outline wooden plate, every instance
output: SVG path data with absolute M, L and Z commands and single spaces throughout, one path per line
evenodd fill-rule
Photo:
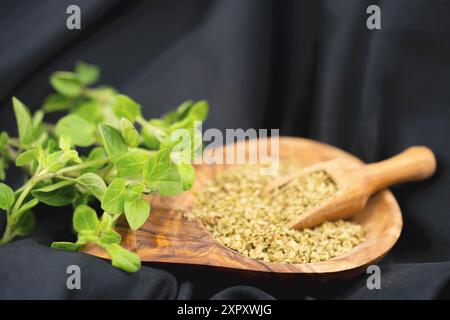
M 212 237 L 199 222 L 189 222 L 183 218 L 183 210 L 188 210 L 192 203 L 193 192 L 200 189 L 207 180 L 212 178 L 220 171 L 226 169 L 227 165 L 203 165 L 196 165 L 196 172 L 197 180 L 192 190 L 176 197 L 154 197 L 149 199 L 152 205 L 152 212 L 149 219 L 139 231 L 131 231 L 123 220 L 119 221 L 117 229 L 123 236 L 123 245 L 139 254 L 143 261 L 212 266 L 223 268 L 246 270 L 261 272 L 290 273 L 296 273 L 313 277 L 334 278 L 350 277 L 357 274 L 369 265 L 378 261 L 391 249 L 399 237 L 403 223 L 400 209 L 396 200 L 389 190 L 384 190 L 373 197 L 369 202 L 365 210 L 356 216 L 353 221 L 363 226 L 366 231 L 366 240 L 346 254 L 323 262 L 304 264 L 287 264 L 269 263 L 245 257 L 239 253 L 225 247 L 216 241 Z M 356 165 L 363 164 L 359 159 L 343 151 L 332 146 L 306 139 L 289 137 L 280 137 L 280 161 L 287 160 L 298 162 L 299 165 L 305 166 L 339 157 L 344 158 Z M 96 247 L 88 247 L 85 252 L 101 257 L 108 258 L 107 253 Z M 232 148 L 236 148 L 236 144 L 224 147 L 225 155 Z M 247 152 L 255 141 L 245 142 Z

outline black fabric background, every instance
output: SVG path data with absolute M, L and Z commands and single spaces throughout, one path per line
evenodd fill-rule
M 395 248 L 380 264 L 382 272 L 382 290 L 369 290 L 365 287 L 366 275 L 342 282 L 309 286 L 294 279 L 284 279 L 205 268 L 160 264 L 148 264 L 135 274 L 127 274 L 110 266 L 109 262 L 79 253 L 61 252 L 48 248 L 50 241 L 71 238 L 71 210 L 67 208 L 51 209 L 42 206 L 38 212 L 38 226 L 31 238 L 16 241 L 0 248 L 0 298 L 85 299 L 129 298 L 134 299 L 212 299 L 323 298 L 364 299 L 409 298 L 424 299 L 450 297 L 450 255 L 449 163 L 450 155 L 450 2 L 443 0 L 397 0 L 385 1 L 337 0 L 307 1 L 224 0 L 172 1 L 65 0 L 27 1 L 0 1 L 0 129 L 16 133 L 10 98 L 14 94 L 35 110 L 51 90 L 47 78 L 56 69 L 71 69 L 78 59 L 101 65 L 103 71 L 102 82 L 113 85 L 142 104 L 147 117 L 158 116 L 188 98 L 209 100 L 212 109 L 206 126 L 221 128 L 280 128 L 282 134 L 303 136 L 329 143 L 355 154 L 365 161 L 376 161 L 392 155 L 411 145 L 423 144 L 433 148 L 438 158 L 438 173 L 430 180 L 398 187 L 393 190 L 404 213 L 404 230 Z M 67 5 L 77 3 L 82 9 L 82 31 L 68 31 L 65 25 Z M 373 3 L 381 5 L 382 30 L 369 31 L 366 27 L 366 7 Z M 66 290 L 66 266 L 78 264 L 82 271 L 82 290 Z M 13 173 L 8 182 L 16 186 L 20 183 L 20 176 Z

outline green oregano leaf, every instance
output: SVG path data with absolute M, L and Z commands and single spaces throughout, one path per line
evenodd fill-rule
M 176 121 L 179 121 L 187 117 L 191 108 L 194 103 L 194 101 L 192 100 L 187 100 L 185 101 L 177 107 L 176 111 L 174 112 L 175 116 L 173 119 L 172 117 L 165 115 L 167 116 L 164 117 L 167 122 L 172 123 Z
M 70 139 L 72 143 L 78 146 L 85 147 L 92 145 L 95 141 L 95 137 L 96 127 L 93 123 L 88 121 L 80 116 L 75 114 L 70 114 L 60 119 L 57 123 L 55 129 L 55 133 L 59 136 L 66 136 Z
M 123 248 L 117 244 L 112 244 L 108 246 L 107 245 L 106 249 L 112 260 L 112 265 L 125 271 L 130 272 L 135 272 L 139 270 L 141 265 L 140 259 L 138 255 Z
M 112 107 L 113 107 L 114 112 L 118 118 L 122 118 L 123 117 L 128 119 L 129 121 L 134 122 L 136 118 L 140 116 L 141 114 L 141 106 L 136 102 L 128 96 L 119 94 L 115 98 L 115 102 Z
M 87 230 L 82 230 L 78 232 L 77 243 L 81 244 L 85 244 L 91 242 L 97 242 L 99 238 L 98 237 L 98 232 L 95 230 L 89 230 L 85 229 Z
M 101 177 L 96 174 L 92 173 L 86 173 L 77 178 L 77 182 L 85 188 L 91 193 L 100 201 L 102 201 L 105 191 L 106 193 L 107 187 L 104 181 Z
M 55 93 L 48 96 L 44 101 L 42 108 L 44 111 L 49 113 L 52 112 L 61 111 L 66 110 L 71 108 L 72 104 L 70 98 L 64 96 L 60 94 Z
M 17 213 L 18 215 L 22 215 L 21 214 L 28 211 L 37 205 L 40 202 L 37 199 L 33 198 L 21 206 Z
M 75 182 L 71 180 L 62 180 L 52 184 L 50 184 L 35 190 L 34 191 L 44 192 L 46 193 L 51 192 L 64 187 L 69 186 L 74 184 Z
M 0 208 L 4 210 L 9 210 L 15 202 L 15 198 L 13 190 L 7 185 L 3 183 L 0 183 Z
M 98 81 L 100 74 L 100 68 L 94 65 L 90 64 L 81 61 L 76 64 L 75 69 L 76 74 L 77 74 L 79 79 L 82 83 L 86 85 L 90 85 L 95 83 Z
M 105 116 L 105 111 L 110 109 L 104 107 L 104 105 L 98 101 L 94 100 L 86 100 L 80 102 L 73 108 L 72 113 L 80 116 L 86 120 L 96 125 L 101 122 L 106 121 Z
M 106 124 L 99 124 L 99 128 L 102 136 L 105 149 L 112 161 L 116 161 L 124 154 L 128 151 L 128 147 L 118 130 Z
M 177 195 L 183 191 L 183 185 L 179 174 L 176 165 L 171 162 L 170 155 L 170 151 L 167 149 L 163 149 L 154 154 L 150 159 L 144 169 L 144 178 L 147 182 L 150 188 L 157 190 L 162 196 Z
M 192 105 L 188 113 L 188 117 L 192 117 L 194 120 L 199 121 L 205 121 L 208 115 L 209 107 L 207 101 L 203 100 L 201 100 Z
M 18 155 L 15 162 L 16 166 L 24 166 L 28 164 L 31 164 L 35 159 L 35 149 L 31 149 L 31 150 L 24 151 L 24 152 Z
M 59 141 L 59 146 L 61 150 L 65 151 L 69 151 L 71 148 L 71 141 L 69 137 L 64 135 L 61 135 Z
M 58 171 L 64 167 L 68 161 L 68 159 L 64 159 L 63 155 L 65 154 L 61 151 L 57 151 L 45 156 L 45 159 L 44 166 L 49 172 L 53 172 L 53 173 Z
M 191 164 L 187 163 L 182 163 L 177 166 L 177 167 L 181 180 L 183 186 L 183 190 L 187 190 L 191 189 L 195 181 L 195 170 L 193 166 Z
M 57 143 L 54 139 L 51 138 L 47 140 L 45 146 L 45 152 L 49 154 L 55 151 L 57 147 L 58 144 Z
M 73 208 L 76 208 L 81 205 L 87 205 L 89 202 L 89 194 L 85 193 L 76 192 L 75 198 L 73 199 L 72 204 Z
M 80 79 L 76 73 L 63 71 L 57 71 L 52 74 L 50 78 L 50 83 L 55 90 L 62 95 L 68 97 L 75 97 L 81 94 L 83 87 L 82 83 Z
M 139 143 L 139 134 L 135 127 L 134 126 L 129 120 L 125 118 L 121 118 L 120 121 L 120 128 L 122 136 L 126 143 L 131 147 L 137 147 Z
M 74 181 L 60 181 L 60 182 L 47 186 L 34 190 L 31 193 L 35 198 L 44 203 L 53 206 L 63 206 L 71 204 L 74 200 L 76 196 L 75 190 L 73 186 Z
M 119 214 L 123 213 L 124 209 L 125 194 L 126 188 L 126 184 L 125 179 L 121 178 L 117 178 L 109 185 L 103 197 L 101 205 L 102 209 L 109 213 L 114 214 Z
M 5 180 L 6 176 L 5 168 L 7 165 L 5 163 L 4 159 L 0 158 L 0 181 L 1 181 Z
M 51 244 L 51 248 L 56 249 L 69 251 L 74 252 L 78 250 L 80 248 L 81 244 L 69 242 L 54 242 Z
M 150 157 L 148 153 L 144 151 L 140 150 L 130 150 L 117 160 L 115 164 L 118 172 L 118 177 L 125 177 L 129 178 L 138 179 L 142 178 L 143 172 L 144 167 L 148 161 Z
M 36 221 L 35 217 L 32 211 L 28 210 L 24 211 L 20 218 L 15 231 L 15 235 L 21 236 L 25 236 L 31 233 L 35 225 L 35 221 Z
M 90 162 L 92 161 L 101 159 L 106 157 L 106 154 L 104 148 L 100 147 L 95 147 L 97 148 L 92 149 L 89 154 L 85 162 Z M 94 164 L 82 170 L 83 173 L 90 172 L 94 172 L 100 168 L 105 164 Z
M 125 215 L 131 229 L 136 230 L 140 228 L 145 222 L 148 218 L 150 213 L 150 207 L 149 203 L 142 198 L 139 198 L 134 200 L 126 200 L 124 205 Z
M 102 245 L 120 244 L 121 242 L 121 235 L 115 231 L 111 229 L 112 230 L 107 230 L 102 232 L 99 240 Z
M 95 231 L 98 225 L 99 221 L 95 210 L 90 207 L 86 205 L 81 205 L 76 208 L 73 217 L 73 226 L 76 232 L 80 232 L 84 230 L 93 230 Z
M 154 121 L 155 119 L 143 124 L 141 131 L 141 134 L 143 142 L 146 147 L 151 150 L 156 150 L 160 148 L 161 141 L 168 137 L 167 128 L 159 121 Z
M 106 231 L 111 229 L 114 221 L 113 220 L 112 216 L 106 212 L 104 212 L 101 217 L 101 219 L 99 225 L 99 229 L 102 231 Z
M 17 123 L 19 138 L 21 143 L 26 144 L 30 142 L 33 135 L 33 130 L 32 119 L 29 111 L 27 107 L 19 100 L 15 97 L 13 97 L 12 100 Z

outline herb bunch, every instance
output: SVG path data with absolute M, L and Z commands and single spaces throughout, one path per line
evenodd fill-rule
M 56 92 L 47 97 L 41 107 L 33 115 L 21 101 L 14 97 L 12 101 L 18 128 L 18 137 L 9 137 L 7 132 L 0 133 L 0 179 L 4 180 L 9 166 L 13 164 L 25 170 L 26 178 L 23 185 L 14 191 L 6 184 L 0 182 L 0 208 L 6 212 L 6 227 L 0 241 L 0 245 L 9 242 L 16 236 L 25 236 L 31 232 L 36 221 L 32 209 L 39 203 L 57 207 L 70 205 L 74 207 L 73 228 L 77 235 L 77 242 L 52 242 L 52 248 L 74 251 L 89 243 L 105 249 L 112 259 L 112 265 L 129 272 L 137 271 L 141 264 L 138 255 L 121 247 L 121 236 L 113 229 L 117 220 L 123 213 L 131 229 L 139 229 L 150 215 L 150 204 L 144 199 L 147 194 L 158 194 L 164 196 L 176 195 L 192 187 L 195 177 L 194 169 L 190 163 L 192 156 L 201 152 L 202 144 L 195 137 L 197 122 L 206 120 L 209 105 L 204 101 L 186 101 L 175 110 L 158 119 L 147 120 L 142 117 L 140 104 L 108 86 L 91 87 L 99 80 L 100 69 L 96 66 L 79 61 L 73 72 L 59 71 L 51 74 L 50 83 Z M 179 128 L 193 137 L 187 149 L 176 148 L 177 142 L 171 136 Z M 64 116 L 54 125 L 43 121 L 46 114 L 52 112 L 65 112 Z M 99 215 L 92 207 L 98 201 L 103 212 Z M 78 153 L 78 146 L 88 151 L 86 155 Z M 178 155 L 178 162 L 173 161 L 173 155 Z

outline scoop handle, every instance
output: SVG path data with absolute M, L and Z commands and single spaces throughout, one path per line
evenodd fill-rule
M 397 155 L 386 160 L 364 166 L 364 170 L 366 173 L 367 181 L 372 193 L 383 189 L 393 185 L 405 182 L 423 180 L 433 175 L 436 169 L 436 160 L 432 150 L 424 146 L 415 146 L 409 148 Z

